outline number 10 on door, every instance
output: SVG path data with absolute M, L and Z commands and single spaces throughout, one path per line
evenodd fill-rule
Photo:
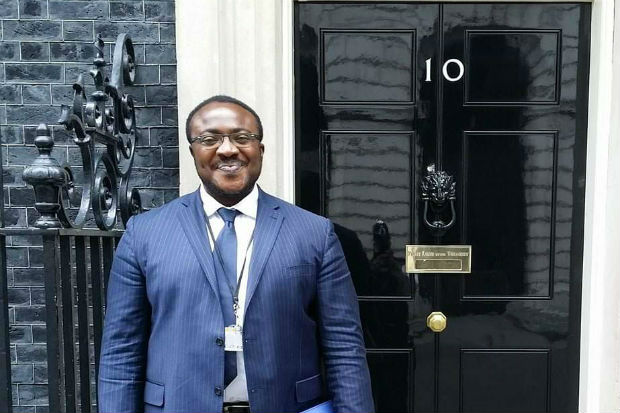
M 464 65 L 460 60 L 456 59 L 448 59 L 444 64 L 442 68 L 442 73 L 445 79 L 451 82 L 454 82 L 460 80 L 464 74 Z M 426 63 L 426 75 L 425 82 L 431 82 L 431 73 L 432 59 L 430 58 L 425 61 Z M 448 67 L 453 64 L 458 67 L 458 72 L 457 76 L 451 76 L 448 72 Z

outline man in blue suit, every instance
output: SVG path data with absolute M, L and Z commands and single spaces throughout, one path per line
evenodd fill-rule
M 99 371 L 98 396 L 99 412 L 246 412 L 300 412 L 330 398 L 335 412 L 372 412 L 373 403 L 356 296 L 341 246 L 329 221 L 265 193 L 255 184 L 261 172 L 263 151 L 261 119 L 250 107 L 232 97 L 216 96 L 201 103 L 189 114 L 185 129 L 202 187 L 164 206 L 132 218 L 117 249 L 109 280 L 107 306 Z

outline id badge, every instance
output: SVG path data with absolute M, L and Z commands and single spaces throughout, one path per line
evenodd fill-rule
M 241 327 L 237 325 L 233 325 L 225 327 L 225 351 L 243 351 L 243 347 L 242 332 Z

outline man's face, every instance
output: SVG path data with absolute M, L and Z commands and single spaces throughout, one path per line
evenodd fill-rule
M 198 142 L 191 143 L 190 150 L 194 159 L 197 172 L 203 183 L 208 193 L 221 203 L 227 206 L 233 205 L 245 197 L 252 189 L 261 172 L 264 145 L 256 140 L 249 147 L 239 148 L 232 144 L 226 136 L 223 143 L 219 147 L 212 149 L 206 148 Z M 212 102 L 202 107 L 199 111 L 195 113 L 190 122 L 190 133 L 192 138 L 207 133 L 229 134 L 238 132 L 259 133 L 257 121 L 252 114 L 240 106 L 230 103 Z

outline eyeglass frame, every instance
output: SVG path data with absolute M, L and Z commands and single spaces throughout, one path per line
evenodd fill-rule
M 245 132 L 235 132 L 233 133 L 207 133 L 189 139 L 190 144 L 197 142 L 202 146 L 208 149 L 215 149 L 220 147 L 224 142 L 224 137 L 228 137 L 231 144 L 238 148 L 246 148 L 251 146 L 252 142 L 256 141 L 260 142 L 262 139 L 262 135 L 253 133 Z M 219 142 L 212 146 L 208 145 L 200 140 L 205 138 L 217 138 Z M 250 138 L 246 145 L 236 143 L 236 138 L 242 136 L 246 136 Z

